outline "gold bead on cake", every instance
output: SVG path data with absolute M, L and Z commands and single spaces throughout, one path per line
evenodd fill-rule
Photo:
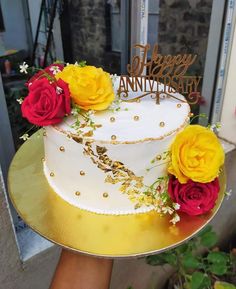
M 103 195 L 104 198 L 107 198 L 108 197 L 108 193 L 106 192 L 104 192 Z
M 59 150 L 62 152 L 66 151 L 64 150 L 66 149 L 62 146 L 60 146 Z
M 85 172 L 81 170 L 80 173 L 81 176 L 84 176 L 85 174 Z
M 162 159 L 161 155 L 157 155 L 156 158 L 157 160 L 161 160 Z
M 41 161 L 44 162 L 45 160 L 44 156 L 43 158 L 42 156 Z
M 45 130 L 43 133 L 43 136 L 46 136 L 47 135 Z
M 179 102 L 177 105 L 177 108 L 180 108 L 181 106 L 181 104 Z
M 134 116 L 134 121 L 139 121 L 139 116 L 135 115 L 137 116 Z
M 115 122 L 116 118 L 115 120 L 115 117 L 110 117 L 110 122 Z
M 165 125 L 165 121 L 164 123 L 163 121 L 159 123 L 159 125 L 160 127 L 164 127 Z
M 51 177 L 54 177 L 55 175 L 52 171 L 50 174 Z
M 116 135 L 112 135 L 111 138 L 111 140 L 116 140 Z
M 194 115 L 194 114 L 190 112 L 189 115 L 189 117 L 193 117 Z
M 76 191 L 75 194 L 76 196 L 80 196 L 81 193 L 78 191 Z

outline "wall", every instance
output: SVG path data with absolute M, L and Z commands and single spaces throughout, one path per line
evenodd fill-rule
M 62 45 L 61 32 L 60 21 L 58 13 L 56 13 L 56 16 L 54 20 L 53 33 L 53 38 L 55 45 L 55 55 L 57 60 L 65 61 L 64 60 L 64 58 Z M 40 10 L 41 6 L 41 0 L 28 0 L 29 11 L 30 17 L 30 21 L 31 25 L 33 42 L 34 42 L 38 23 Z M 47 35 L 43 33 L 39 33 L 38 39 L 38 43 L 42 44 L 43 47 L 46 47 Z M 41 28 L 40 31 L 43 31 L 44 25 L 45 25 L 42 20 Z M 42 52 L 41 50 L 41 54 L 43 54 Z
M 68 18 L 71 32 L 72 52 L 72 57 L 73 61 L 86 60 L 88 64 L 102 67 L 112 73 L 119 73 L 120 69 L 120 53 L 111 51 L 111 29 L 109 5 L 106 5 L 104 0 L 85 1 L 81 0 L 69 1 L 69 13 Z
M 26 26 L 24 14 L 23 12 L 22 1 L 18 0 L 1 0 L 1 5 L 4 21 L 5 28 L 5 32 L 3 32 L 4 41 L 6 49 L 13 49 L 22 50 L 20 49 L 28 50 L 28 43 L 26 29 L 25 24 Z
M 6 200 L 6 196 L 5 187 L 3 183 L 2 173 L 0 167 L 0 289 L 47 289 L 49 285 L 58 259 L 59 249 L 55 247 L 31 259 L 25 263 L 21 263 L 19 256 L 11 221 L 9 210 Z
M 159 37 L 158 41 L 161 54 L 195 53 L 199 55 L 195 67 L 195 74 L 203 75 L 205 58 L 207 46 L 208 36 L 210 21 L 212 4 L 213 0 L 160 0 L 160 8 Z
M 226 81 L 226 85 L 225 89 L 223 106 L 220 123 L 222 124 L 222 127 L 220 132 L 220 136 L 236 144 L 236 99 L 235 95 L 236 87 L 235 75 L 236 59 L 236 29 L 234 26 L 234 32 L 232 41 L 231 54 L 228 61 L 229 65 L 228 69 L 228 73 Z

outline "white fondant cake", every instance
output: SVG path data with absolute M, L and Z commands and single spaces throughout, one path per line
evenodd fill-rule
M 118 110 L 109 110 L 94 113 L 91 118 L 97 127 L 92 136 L 80 136 L 89 131 L 88 127 L 81 128 L 80 135 L 72 128 L 74 117 L 68 117 L 58 125 L 46 127 L 44 140 L 45 152 L 44 173 L 49 183 L 56 193 L 69 203 L 82 209 L 103 214 L 130 214 L 150 211 L 153 206 L 140 206 L 136 208 L 131 191 L 135 190 L 137 198 L 137 191 L 143 191 L 159 177 L 167 175 L 167 165 L 165 160 L 162 156 L 167 152 L 172 141 L 176 134 L 188 124 L 190 109 L 188 104 L 174 98 L 167 98 L 161 99 L 160 104 L 155 104 L 155 100 L 150 95 L 143 98 L 138 102 L 120 102 Z M 141 92 L 131 92 L 129 98 L 137 97 Z M 178 98 L 184 99 L 182 95 L 175 93 Z M 153 164 L 153 159 L 158 159 L 158 163 Z M 117 89 L 119 83 L 117 81 L 114 88 Z M 162 85 L 160 83 L 159 92 Z

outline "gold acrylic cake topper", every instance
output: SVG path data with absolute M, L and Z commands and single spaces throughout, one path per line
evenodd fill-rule
M 137 44 L 133 47 L 140 50 L 140 55 L 133 56 L 131 63 L 127 65 L 127 70 L 129 75 L 121 75 L 118 91 L 118 94 L 121 99 L 128 102 L 138 101 L 143 97 L 150 94 L 155 99 L 157 104 L 160 104 L 160 99 L 166 97 L 174 98 L 182 102 L 186 102 L 186 101 L 177 97 L 176 93 L 178 93 L 187 95 L 187 101 L 190 104 L 196 104 L 200 97 L 200 92 L 198 92 L 198 87 L 202 77 L 200 76 L 190 76 L 185 75 L 189 67 L 195 62 L 197 55 L 187 54 L 179 55 L 164 55 L 158 54 L 158 44 L 155 44 L 152 53 L 151 59 L 147 61 L 147 54 L 150 47 L 149 43 L 145 45 Z M 132 99 L 127 99 L 129 91 L 133 91 L 135 92 L 140 91 L 144 93 Z

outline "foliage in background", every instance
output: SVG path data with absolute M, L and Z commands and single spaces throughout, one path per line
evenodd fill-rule
M 218 239 L 216 233 L 212 230 L 211 226 L 207 226 L 204 230 L 200 232 L 197 236 L 184 244 L 176 248 L 157 255 L 149 256 L 146 258 L 146 262 L 150 265 L 155 266 L 169 264 L 176 270 L 171 281 L 172 281 L 171 287 L 167 288 L 182 289 L 205 289 L 209 288 L 222 289 L 236 289 L 234 285 L 225 282 L 235 283 L 236 280 L 232 280 L 236 277 L 236 249 L 232 250 L 228 253 L 220 251 L 218 247 L 214 247 L 217 243 Z M 206 252 L 203 254 L 200 252 Z

